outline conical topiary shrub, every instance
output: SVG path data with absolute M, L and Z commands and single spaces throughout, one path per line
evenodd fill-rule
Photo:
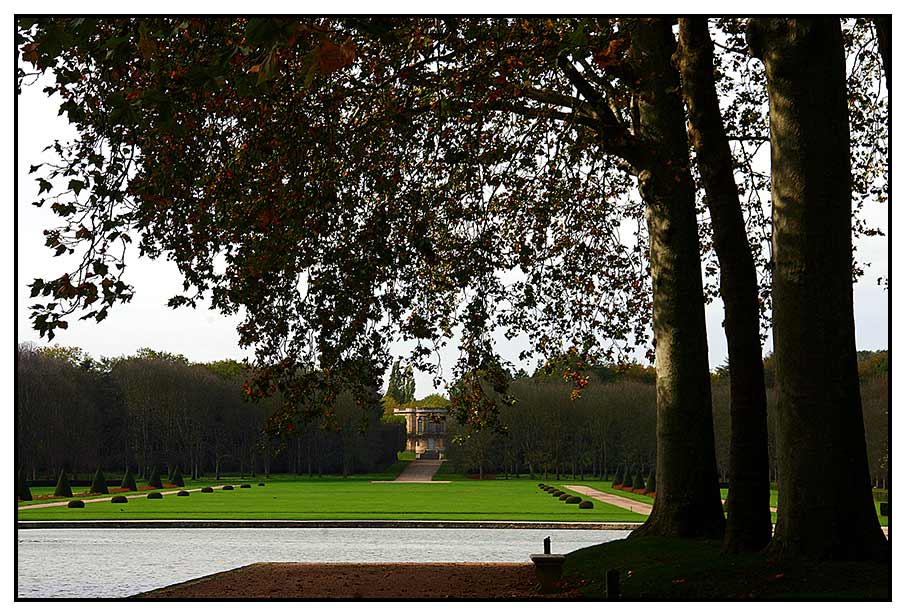
M 25 475 L 24 469 L 20 469 L 17 475 L 16 493 L 19 500 L 26 501 L 32 501 L 32 496 Z
M 643 490 L 643 492 L 645 488 L 645 484 L 640 468 L 635 474 L 632 486 L 634 490 Z
M 155 465 L 149 475 L 148 482 L 149 486 L 159 489 L 163 487 L 158 468 Z
M 106 480 L 99 466 L 90 487 L 90 492 L 94 493 L 105 494 L 109 494 L 108 490 Z
M 185 483 L 180 471 L 177 466 L 171 478 L 170 483 L 178 487 L 184 487 Z
M 127 469 L 125 474 L 122 480 L 120 487 L 132 491 L 137 491 L 137 487 L 136 482 L 131 470 Z
M 72 497 L 73 495 L 65 470 L 62 470 L 59 477 L 54 493 L 54 496 L 59 497 Z
M 652 494 L 656 492 L 656 487 L 655 470 L 651 469 L 646 482 L 646 493 Z
M 619 465 L 613 479 L 612 487 L 620 487 L 623 483 L 624 468 L 623 465 Z

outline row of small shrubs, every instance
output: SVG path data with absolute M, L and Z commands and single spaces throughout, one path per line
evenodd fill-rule
M 579 497 L 565 492 L 554 487 L 539 483 L 537 487 L 562 501 L 568 504 L 578 504 L 579 508 L 584 509 L 591 509 L 595 505 L 590 501 L 586 501 Z

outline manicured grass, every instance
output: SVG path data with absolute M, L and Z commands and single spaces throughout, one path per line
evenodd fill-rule
M 602 598 L 604 572 L 610 569 L 619 569 L 622 598 L 632 600 L 659 599 L 679 600 L 688 599 L 887 599 L 891 597 L 891 564 L 838 562 L 834 563 L 795 562 L 780 564 L 768 561 L 762 554 L 722 555 L 720 542 L 643 537 L 611 542 L 576 551 L 567 556 L 564 571 L 587 597 Z
M 589 521 L 641 522 L 645 517 L 598 501 L 593 509 L 583 510 L 553 498 L 538 488 L 535 481 L 523 480 L 499 481 L 458 481 L 447 484 L 376 484 L 360 479 L 332 479 L 300 480 L 288 477 L 271 477 L 266 486 L 228 492 L 217 490 L 210 494 L 192 493 L 190 497 L 168 496 L 161 500 L 133 499 L 126 504 L 87 503 L 84 509 L 57 507 L 18 511 L 19 520 L 122 519 L 308 519 L 487 520 Z

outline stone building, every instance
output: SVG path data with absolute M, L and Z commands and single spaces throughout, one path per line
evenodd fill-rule
M 406 417 L 407 437 L 406 451 L 415 453 L 417 458 L 440 459 L 444 458 L 445 444 L 445 427 L 448 410 L 443 408 L 395 408 L 393 414 Z

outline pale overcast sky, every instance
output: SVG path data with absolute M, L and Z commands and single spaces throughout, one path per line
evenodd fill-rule
M 194 362 L 228 358 L 252 358 L 253 352 L 238 347 L 236 329 L 238 317 L 229 318 L 211 310 L 168 309 L 166 301 L 181 290 L 181 278 L 174 264 L 162 260 L 154 261 L 133 254 L 127 276 L 136 289 L 132 303 L 116 306 L 104 322 L 70 320 L 68 330 L 58 332 L 53 343 L 80 347 L 95 357 L 130 354 L 143 346 L 183 354 Z M 27 286 L 35 277 L 52 278 L 64 273 L 65 257 L 55 258 L 45 245 L 42 230 L 56 224 L 56 216 L 46 207 L 39 209 L 31 205 L 37 195 L 37 182 L 28 173 L 29 165 L 42 161 L 42 149 L 56 139 L 65 140 L 74 133 L 65 118 L 57 116 L 57 103 L 35 86 L 24 90 L 18 101 L 18 145 L 17 244 L 16 318 L 19 342 L 30 341 L 45 344 L 30 326 L 28 306 L 32 303 Z M 860 259 L 870 264 L 854 290 L 857 345 L 859 349 L 885 349 L 888 345 L 888 294 L 876 284 L 877 277 L 888 277 L 889 258 L 886 237 L 860 239 L 857 246 Z M 710 364 L 713 368 L 725 361 L 727 352 L 722 326 L 723 308 L 719 298 L 706 308 Z M 866 213 L 870 223 L 887 231 L 887 204 L 868 204 Z M 508 341 L 499 335 L 499 348 L 503 355 L 515 363 L 525 341 Z M 421 397 L 435 391 L 430 374 L 416 374 L 417 395 Z M 442 358 L 448 375 L 456 355 L 453 341 Z M 410 346 L 393 345 L 392 351 L 402 355 Z M 766 342 L 765 353 L 771 349 L 771 339 Z

